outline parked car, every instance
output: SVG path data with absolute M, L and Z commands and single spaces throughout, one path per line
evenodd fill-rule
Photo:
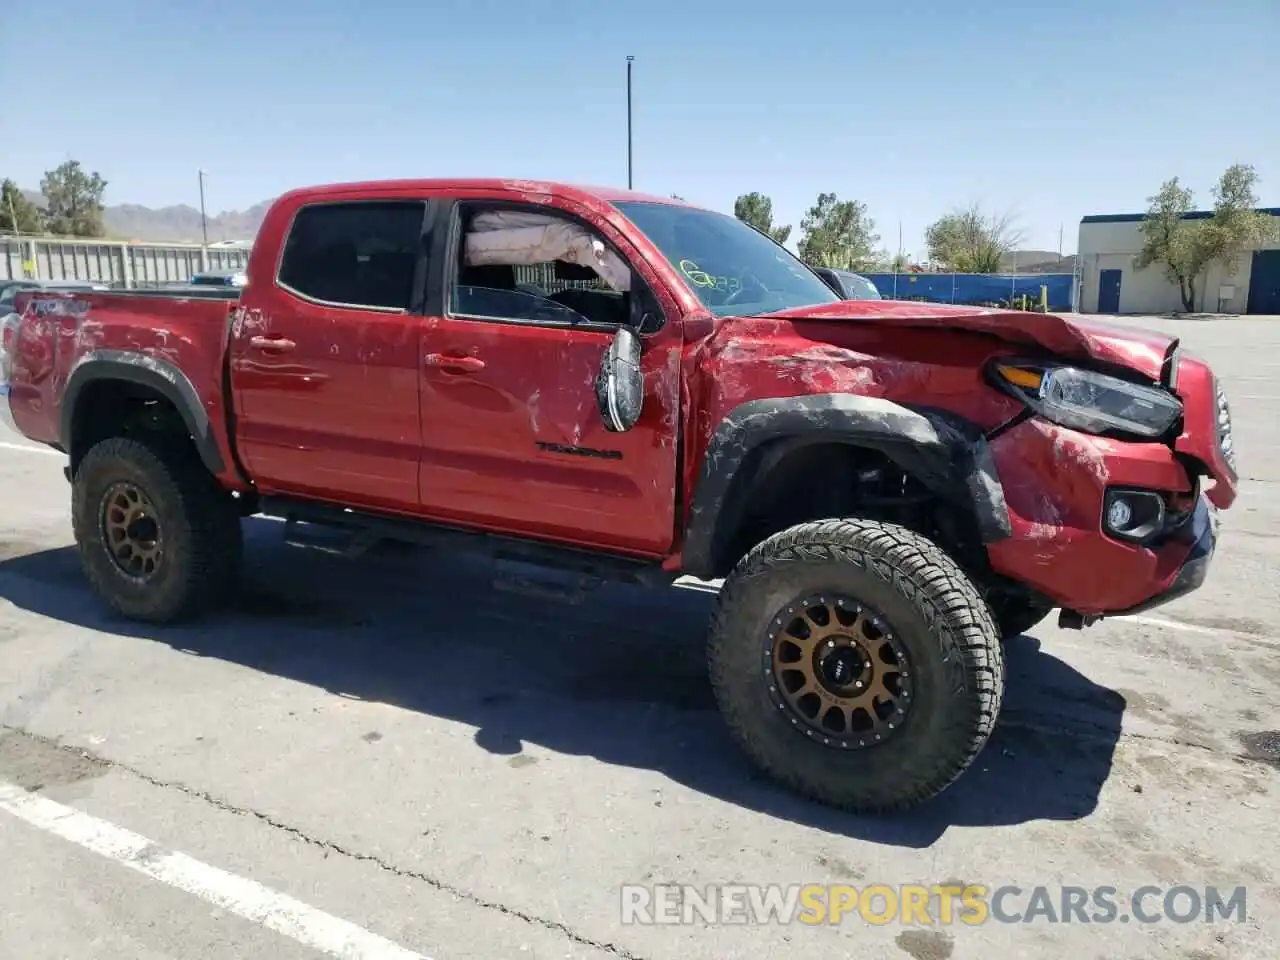
M 925 303 L 842 299 L 803 264 L 742 221 L 668 198 L 531 181 L 419 180 L 295 189 L 269 208 L 247 267 L 253 282 L 238 292 L 19 294 L 21 313 L 0 323 L 0 410 L 24 436 L 67 453 L 74 533 L 87 579 L 105 603 L 131 619 L 164 623 L 217 610 L 242 572 L 241 517 L 262 513 L 287 520 L 285 536 L 304 544 L 315 524 L 346 533 L 353 556 L 381 537 L 534 562 L 594 581 L 608 577 L 658 588 L 684 575 L 723 581 L 707 641 L 712 689 L 736 742 L 771 777 L 825 803 L 861 812 L 903 808 L 940 793 L 974 761 L 997 723 L 1005 685 L 1002 643 L 1061 607 L 1059 624 L 1080 629 L 1102 616 L 1146 610 L 1200 587 L 1215 549 L 1215 511 L 1232 506 L 1238 485 L 1228 403 L 1211 368 L 1163 334 L 1087 324 L 1078 318 Z M 517 278 L 539 267 L 536 286 Z
M 233 270 L 203 271 L 194 274 L 188 284 L 195 286 L 219 286 L 244 287 L 246 280 L 245 270 L 235 269 Z
M 874 283 L 865 277 L 849 271 L 829 268 L 814 268 L 816 273 L 838 294 L 845 300 L 878 300 L 883 299 Z

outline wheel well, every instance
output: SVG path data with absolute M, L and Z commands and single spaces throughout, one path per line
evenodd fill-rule
M 68 450 L 71 471 L 74 473 L 86 452 L 102 440 L 117 436 L 131 436 L 142 433 L 176 439 L 180 438 L 194 445 L 188 426 L 173 401 L 153 387 L 124 380 L 107 378 L 95 380 L 85 385 L 77 394 L 71 422 Z
M 753 449 L 731 483 L 713 547 L 713 576 L 725 577 L 745 554 L 769 536 L 800 523 L 827 518 L 854 517 L 895 523 L 931 538 L 976 578 L 987 579 L 989 569 L 974 513 L 958 504 L 942 498 L 880 450 L 837 441 L 811 442 L 780 440 Z

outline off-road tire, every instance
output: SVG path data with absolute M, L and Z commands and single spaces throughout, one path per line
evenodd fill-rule
M 161 438 L 135 439 L 115 436 L 93 445 L 80 462 L 72 480 L 72 521 L 83 569 L 94 590 L 111 608 L 130 619 L 153 623 L 175 622 L 200 617 L 225 600 L 239 578 L 243 552 L 242 530 L 234 502 L 210 474 L 188 442 Z M 164 555 L 153 578 L 144 584 L 132 580 L 119 569 L 104 544 L 100 514 L 103 496 L 116 482 L 128 482 L 143 490 L 155 509 L 165 542 Z
M 1052 613 L 1053 607 L 1022 598 L 1004 596 L 989 599 L 991 610 L 1003 640 L 1008 640 L 1026 633 L 1040 623 Z
M 987 742 L 997 720 L 1003 693 L 1003 655 L 998 630 L 986 603 L 966 574 L 932 541 L 896 525 L 855 519 L 808 522 L 771 536 L 748 553 L 726 579 L 712 623 L 708 649 L 711 680 L 718 704 L 732 735 L 758 767 L 775 780 L 823 804 L 854 812 L 882 813 L 911 807 L 942 792 L 966 770 Z M 795 598 L 825 591 L 853 597 L 882 612 L 912 661 L 912 707 L 888 741 L 846 751 L 804 735 L 771 697 L 766 655 L 771 617 Z

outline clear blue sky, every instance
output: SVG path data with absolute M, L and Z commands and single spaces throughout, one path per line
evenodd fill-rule
M 1138 211 L 1163 179 L 1179 174 L 1205 205 L 1215 177 L 1231 162 L 1252 162 L 1262 176 L 1261 201 L 1280 206 L 1280 128 L 1274 108 L 1280 89 L 1280 4 L 1275 0 L 1057 0 L 1042 6 L 1001 0 L 864 5 L 849 1 L 660 0 L 402 0 L 271 0 L 207 2 L 58 0 L 9 4 L 1 32 L 0 174 L 35 189 L 43 171 L 72 156 L 108 179 L 107 203 L 198 204 L 196 168 L 205 167 L 210 211 L 242 208 L 296 185 L 337 180 L 406 176 L 503 175 L 625 185 L 625 55 L 634 55 L 635 186 L 728 211 L 737 194 L 756 189 L 772 195 L 778 220 L 795 224 L 820 190 L 867 202 L 885 246 L 896 250 L 900 220 L 906 250 L 920 255 L 926 223 L 955 204 L 973 200 L 1016 215 L 1030 248 L 1056 249 L 1060 224 L 1069 253 L 1084 213 Z

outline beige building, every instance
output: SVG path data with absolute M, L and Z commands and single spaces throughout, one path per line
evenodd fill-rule
M 1078 308 L 1082 313 L 1127 314 L 1156 314 L 1183 311 L 1178 285 L 1168 280 L 1163 268 L 1158 265 L 1139 271 L 1132 264 L 1143 243 L 1139 227 L 1143 214 L 1088 215 L 1082 219 L 1079 234 L 1077 268 L 1079 272 Z M 1215 263 L 1196 281 L 1196 312 L 1280 314 L 1280 242 L 1242 254 L 1230 265 Z M 1205 219 L 1211 213 L 1199 211 L 1188 214 L 1187 219 Z M 1280 219 L 1280 208 L 1267 208 L 1262 211 Z

